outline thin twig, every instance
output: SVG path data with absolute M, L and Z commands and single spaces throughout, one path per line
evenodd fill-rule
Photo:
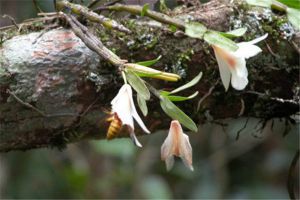
M 56 12 L 40 12 L 36 14 L 39 16 L 45 16 L 43 17 L 48 16 L 58 16 L 58 13 Z
M 15 94 L 12 91 L 8 90 L 6 91 L 18 102 L 22 105 L 37 112 L 38 113 L 42 116 L 48 118 L 52 117 L 56 117 L 73 116 L 80 116 L 79 114 L 75 113 L 65 113 L 51 114 L 47 114 L 42 111 L 41 110 L 26 102 L 25 102 L 22 100 Z
M 241 107 L 240 111 L 238 115 L 239 117 L 243 115 L 245 110 L 245 103 L 243 99 L 242 98 L 240 99 L 241 103 Z
M 143 11 L 144 13 L 144 15 L 162 23 L 171 25 L 176 26 L 176 27 L 181 29 L 185 29 L 185 25 L 184 21 L 173 18 L 169 16 L 155 11 L 149 10 L 143 10 L 143 8 L 142 6 L 132 5 L 114 4 L 116 5 L 109 6 L 106 8 L 110 10 L 121 11 L 125 11 L 135 15 L 140 15 Z
M 294 101 L 296 100 L 289 99 L 285 99 L 277 97 L 271 97 L 271 96 L 267 94 L 254 91 L 245 91 L 245 93 L 253 94 L 257 95 L 261 97 L 267 97 L 272 100 L 282 103 L 287 103 L 292 104 L 298 106 L 300 105 L 300 102 Z
M 220 81 L 217 80 L 211 88 L 210 86 L 210 88 L 206 94 L 199 100 L 197 107 L 197 112 L 198 112 L 203 101 L 208 97 L 209 97 L 215 88 L 215 87 L 218 83 Z
M 47 115 L 42 111 L 28 103 L 25 102 L 18 97 L 12 92 L 9 90 L 6 91 L 16 100 L 21 104 L 24 106 L 29 108 L 35 111 L 44 117 L 47 117 Z
M 96 13 L 83 6 L 76 4 L 71 3 L 65 0 L 60 0 L 62 1 L 57 2 L 57 6 L 60 10 L 64 10 L 64 8 L 66 8 L 70 10 L 71 12 L 75 14 L 84 16 L 91 21 L 94 22 L 102 24 L 103 26 L 109 29 L 114 29 L 128 34 L 132 32 L 131 31 L 121 24 L 114 20 L 106 17 L 102 15 Z
M 33 3 L 35 8 L 36 8 L 37 12 L 41 13 L 42 12 L 43 12 L 41 8 L 39 6 L 36 0 L 32 0 Z
M 17 29 L 19 29 L 19 27 L 14 18 L 9 15 L 6 15 L 6 14 L 2 16 L 2 18 L 6 18 L 10 19 L 10 20 Z
M 90 9 L 100 1 L 101 0 L 93 0 L 86 6 Z
M 81 117 L 85 116 L 86 114 L 93 106 L 100 98 L 100 96 L 97 96 L 97 98 L 95 98 L 95 100 L 81 113 L 80 116 Z
M 124 61 L 122 60 L 115 54 L 104 46 L 101 41 L 88 31 L 88 29 L 84 26 L 73 16 L 62 13 L 61 13 L 66 19 L 67 21 L 70 25 L 74 33 L 92 50 L 105 59 L 105 60 L 118 67 L 124 64 Z
M 25 21 L 20 24 L 17 24 L 17 27 L 16 25 L 12 25 L 1 27 L 0 28 L 1 32 L 2 31 L 13 28 L 14 27 L 18 29 L 19 30 L 18 33 L 22 28 L 24 26 L 29 26 L 33 24 L 33 23 L 40 22 L 46 20 L 52 20 L 56 18 L 57 18 L 57 16 L 53 16 L 49 17 L 47 16 L 45 17 L 35 18 L 24 20 Z
M 278 58 L 279 56 L 273 52 L 271 48 L 267 42 L 265 42 L 266 46 L 269 51 L 274 57 Z
M 300 53 L 300 49 L 296 42 L 293 41 L 291 42 L 293 46 L 298 53 L 299 55 Z
M 289 168 L 287 182 L 287 187 L 290 199 L 296 199 L 295 191 L 294 190 L 295 186 L 294 184 L 294 180 L 293 180 L 296 169 L 296 166 L 299 159 L 299 148 L 296 153 L 293 158 L 293 159 Z
M 46 32 L 50 30 L 58 27 L 60 25 L 57 23 L 53 24 L 48 26 L 40 32 L 38 36 L 36 37 L 32 43 L 34 45 Z
M 246 123 L 245 121 L 244 125 L 237 133 L 235 140 L 238 140 L 240 136 L 240 134 L 246 127 L 250 118 L 249 117 L 246 119 Z
M 108 8 L 106 7 L 113 5 L 117 3 L 123 2 L 123 0 L 114 0 L 116 1 L 108 2 L 106 3 L 101 6 L 100 6 L 93 10 L 95 12 L 101 12 L 103 10 L 107 10 Z M 90 6 L 87 7 L 90 8 L 94 5 Z M 93 1 L 97 1 L 99 0 L 95 0 Z

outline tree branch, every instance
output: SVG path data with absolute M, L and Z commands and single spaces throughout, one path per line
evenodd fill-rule
M 105 121 L 106 114 L 103 109 L 110 109 L 110 102 L 116 94 L 120 86 L 120 78 L 117 69 L 110 64 L 105 57 L 100 57 L 76 36 L 73 31 L 63 28 L 48 30 L 42 35 L 38 32 L 24 34 L 5 41 L 0 49 L 0 151 L 21 150 L 43 147 L 55 147 L 62 148 L 68 143 L 93 138 L 104 138 L 108 125 Z M 105 29 L 99 26 L 88 25 L 89 31 L 98 37 L 110 50 L 119 56 L 133 63 L 137 61 L 153 59 L 162 54 L 162 58 L 154 68 L 177 74 L 184 78 L 178 83 L 169 83 L 159 80 L 151 80 L 151 85 L 158 89 L 170 90 L 190 80 L 201 70 L 204 74 L 200 82 L 190 90 L 186 91 L 186 96 L 196 90 L 200 93 L 198 98 L 177 104 L 198 124 L 213 120 L 242 116 L 251 117 L 257 117 L 263 120 L 279 117 L 286 118 L 298 112 L 299 108 L 299 82 L 298 73 L 299 69 L 298 54 L 293 45 L 287 40 L 275 34 L 270 33 L 267 42 L 272 51 L 280 57 L 270 54 L 266 45 L 262 45 L 263 52 L 258 56 L 250 60 L 247 64 L 250 83 L 246 91 L 239 92 L 231 89 L 226 93 L 220 82 L 215 84 L 220 78 L 213 52 L 208 45 L 198 40 L 175 34 L 166 30 L 163 25 L 153 26 L 145 26 L 153 22 L 139 18 L 133 22 L 126 19 L 118 20 L 130 28 L 132 35 L 125 34 Z M 207 27 L 223 31 L 227 31 L 234 26 L 229 16 L 238 17 L 247 26 L 252 24 L 246 20 L 252 16 L 242 7 L 237 14 L 230 5 L 223 4 L 218 1 L 213 1 L 198 8 L 181 9 L 181 13 L 173 13 L 178 18 L 189 17 L 204 23 Z M 149 114 L 144 120 L 152 132 L 161 129 L 167 128 L 170 120 L 165 120 L 166 116 L 161 110 L 157 101 L 154 97 L 148 102 Z M 280 31 L 276 24 L 257 20 L 258 26 L 254 25 L 244 38 L 250 38 L 267 30 L 261 28 L 266 24 L 276 30 Z M 137 135 L 142 133 L 137 129 Z M 197 105 L 201 105 L 196 112 Z M 125 132 L 122 136 L 128 137 Z M 249 90 L 256 93 L 248 93 Z

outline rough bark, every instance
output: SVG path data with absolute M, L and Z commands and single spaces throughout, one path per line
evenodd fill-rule
M 102 59 L 95 53 L 86 47 L 82 41 L 66 28 L 60 28 L 54 30 L 24 34 L 5 41 L 0 49 L 0 151 L 23 150 L 41 147 L 54 147 L 63 148 L 67 143 L 89 138 L 105 138 L 107 126 L 104 109 L 109 109 L 110 101 L 117 92 L 121 84 L 117 70 Z M 226 93 L 219 79 L 219 73 L 213 53 L 208 45 L 198 40 L 189 38 L 170 32 L 163 26 L 157 26 L 142 18 L 136 19 L 134 24 L 121 20 L 133 30 L 133 34 L 126 35 L 104 29 L 88 24 L 92 30 L 110 49 L 114 49 L 122 58 L 135 61 L 152 59 L 159 55 L 163 56 L 157 67 L 182 75 L 183 79 L 178 83 L 169 83 L 162 81 L 150 81 L 157 88 L 172 89 L 195 76 L 199 71 L 203 71 L 204 75 L 200 83 L 184 94 L 189 94 L 194 91 L 199 91 L 199 96 L 193 100 L 177 104 L 199 124 L 209 121 L 232 117 L 246 116 L 257 117 L 265 121 L 269 119 L 279 117 L 286 118 L 298 112 L 299 106 L 299 71 L 298 54 L 295 47 L 300 46 L 295 33 L 293 38 L 285 39 L 277 24 L 278 19 L 274 18 L 272 22 L 262 19 L 253 22 L 251 18 L 252 14 L 245 10 L 236 12 L 233 6 L 214 1 L 199 8 L 188 8 L 172 15 L 182 17 L 191 17 L 206 24 L 210 28 L 221 31 L 228 30 L 234 26 L 235 18 L 241 19 L 242 23 L 250 28 L 244 39 L 249 39 L 258 33 L 269 32 L 268 40 L 260 45 L 263 49 L 263 53 L 247 62 L 250 85 L 243 91 L 238 91 L 231 89 Z M 146 123 L 152 132 L 168 127 L 169 120 L 161 110 L 157 99 L 153 97 L 148 104 L 150 113 L 145 119 Z M 257 15 L 264 15 L 259 11 L 255 11 Z M 197 108 L 200 101 L 199 111 Z

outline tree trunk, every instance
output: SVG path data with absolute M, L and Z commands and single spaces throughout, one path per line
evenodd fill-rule
M 278 22 L 286 16 L 275 16 L 259 9 L 249 11 L 246 5 L 238 5 L 239 13 L 231 4 L 223 4 L 218 1 L 213 1 L 198 8 L 193 7 L 187 8 L 174 12 L 173 15 L 182 18 L 192 18 L 205 24 L 210 28 L 221 31 L 226 31 L 238 25 L 237 18 L 249 30 L 244 38 L 248 40 L 266 32 L 270 33 L 268 39 L 260 44 L 263 50 L 260 55 L 248 60 L 247 65 L 249 73 L 249 84 L 244 91 L 237 91 L 231 88 L 226 93 L 221 83 L 215 58 L 212 50 L 208 45 L 199 40 L 189 38 L 168 30 L 166 26 L 157 25 L 143 18 L 138 18 L 131 24 L 123 16 L 122 23 L 134 32 L 130 35 L 126 35 L 113 31 L 105 30 L 97 25 L 87 24 L 90 29 L 98 36 L 109 49 L 113 50 L 124 59 L 133 62 L 152 59 L 162 54 L 162 58 L 157 64 L 157 68 L 180 74 L 183 78 L 179 83 L 169 83 L 158 80 L 148 80 L 157 89 L 172 89 L 188 81 L 201 71 L 204 75 L 198 85 L 182 93 L 186 95 L 199 90 L 199 95 L 195 99 L 176 104 L 181 108 L 198 124 L 225 118 L 243 116 L 260 118 L 264 121 L 277 117 L 286 118 L 298 112 L 299 106 L 299 65 L 298 60 L 299 38 L 296 33 L 289 35 L 288 30 L 282 30 Z M 4 42 L 0 50 L 0 152 L 15 150 L 23 150 L 41 147 L 55 147 L 62 148 L 68 143 L 88 138 L 105 138 L 107 126 L 105 109 L 110 110 L 110 102 L 117 92 L 122 83 L 117 70 L 88 48 L 72 31 L 65 28 L 59 28 L 43 32 L 33 32 L 14 37 Z M 153 133 L 159 129 L 167 128 L 170 121 L 160 108 L 158 100 L 153 97 L 148 103 L 150 112 L 144 121 Z M 267 13 L 272 21 L 266 18 Z

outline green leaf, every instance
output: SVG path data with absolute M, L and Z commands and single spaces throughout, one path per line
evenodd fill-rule
M 184 90 L 193 86 L 199 82 L 202 76 L 202 72 L 200 72 L 196 77 L 189 82 L 176 89 L 171 91 L 170 94 L 173 94 L 178 92 Z
M 129 83 L 139 95 L 146 100 L 149 100 L 150 98 L 150 93 L 143 80 L 133 72 L 131 70 L 127 70 L 126 72 L 126 76 Z
M 137 62 L 136 64 L 137 64 L 148 67 L 149 66 L 156 64 L 160 59 L 161 57 L 161 55 L 159 56 L 155 59 L 146 61 Z
M 246 27 L 241 27 L 243 28 L 236 29 L 225 33 L 223 32 L 219 32 L 220 34 L 226 37 L 231 38 L 240 37 L 244 35 L 246 33 L 247 29 Z
M 170 92 L 162 90 L 160 91 L 160 95 L 167 96 L 171 93 Z
M 300 9 L 300 1 L 298 0 L 278 0 L 276 1 L 280 2 L 285 5 L 291 8 L 298 9 Z
M 185 34 L 189 36 L 189 37 L 202 39 L 204 34 L 207 30 L 207 28 L 203 25 L 201 23 L 195 22 L 190 22 L 185 24 Z
M 177 31 L 177 27 L 173 25 L 169 25 L 169 30 L 172 32 L 176 32 Z
M 137 99 L 138 105 L 144 116 L 147 116 L 148 112 L 148 108 L 147 107 L 146 101 L 141 95 L 137 94 Z
M 144 16 L 145 16 L 146 13 L 149 8 L 149 4 L 147 3 L 145 5 L 144 3 L 141 13 L 142 18 Z
M 140 77 L 146 77 L 153 78 L 163 73 L 147 73 L 139 72 L 135 71 L 136 75 L 138 75 Z
M 247 3 L 251 5 L 265 7 L 271 8 L 272 0 L 246 0 Z
M 178 120 L 182 125 L 191 130 L 195 132 L 197 132 L 198 129 L 196 125 L 190 117 L 188 116 L 180 109 L 173 103 L 167 98 L 163 96 L 161 96 L 161 99 L 160 104 L 164 112 L 173 119 Z
M 289 22 L 296 28 L 294 29 L 300 30 L 300 10 L 295 9 L 291 8 L 287 8 L 287 15 Z
M 181 96 L 174 96 L 172 95 L 168 96 L 164 96 L 167 98 L 171 101 L 173 102 L 176 101 L 184 101 L 189 100 L 197 96 L 198 95 L 198 91 L 197 91 L 191 95 L 187 97 Z
M 225 37 L 219 33 L 215 31 L 209 31 L 204 34 L 204 40 L 210 44 L 211 45 L 215 45 L 221 48 L 225 49 L 229 51 L 235 51 L 239 48 L 238 47 L 235 42 Z

